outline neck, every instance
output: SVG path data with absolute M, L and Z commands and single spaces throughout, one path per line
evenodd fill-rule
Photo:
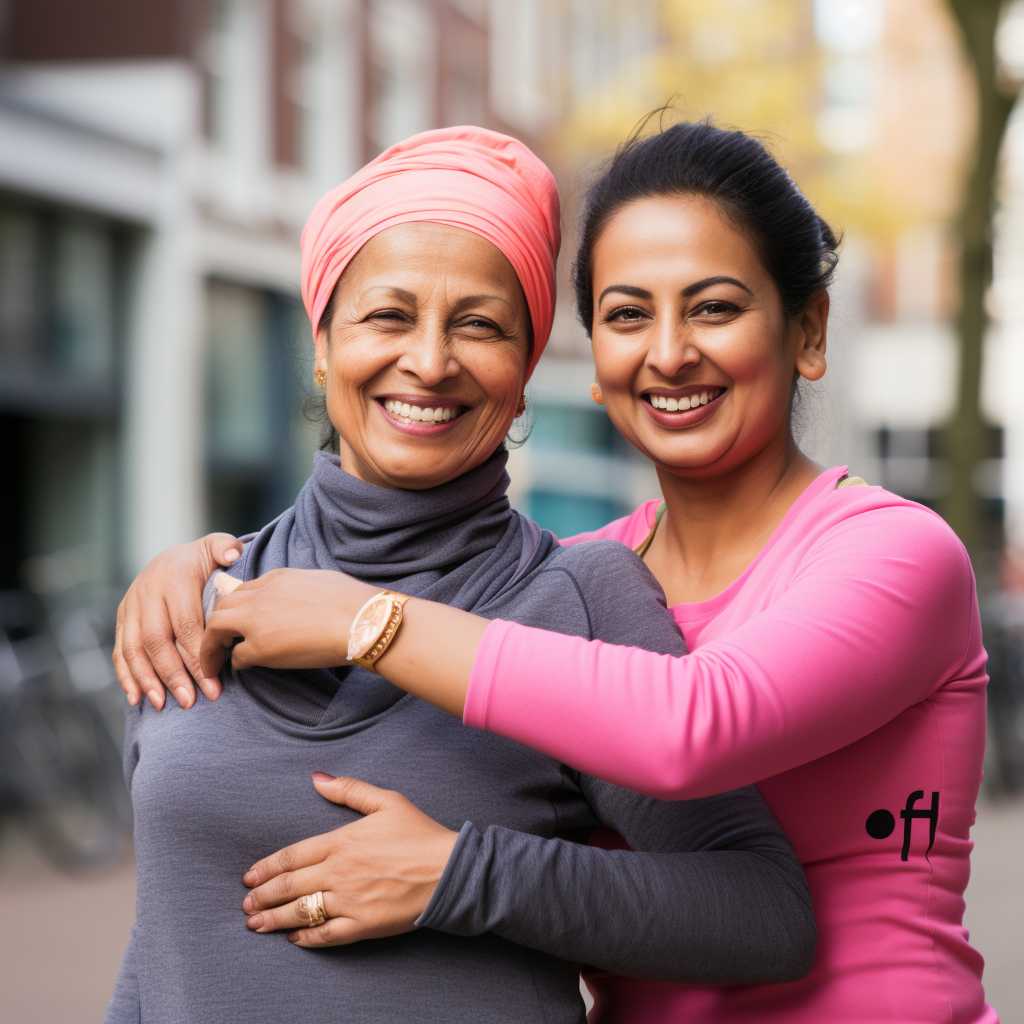
M 803 454 L 787 431 L 749 460 L 720 477 L 682 477 L 660 468 L 658 473 L 667 509 L 646 560 L 664 588 L 670 604 L 706 600 L 727 587 L 749 566 L 796 500 L 822 470 Z

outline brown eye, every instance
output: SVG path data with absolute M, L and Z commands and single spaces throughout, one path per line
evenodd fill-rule
M 644 318 L 646 315 L 645 311 L 637 307 L 631 306 L 617 308 L 611 311 L 605 318 L 605 322 L 635 323 Z
M 706 315 L 719 315 L 731 313 L 736 311 L 737 307 L 731 303 L 721 300 L 711 300 L 700 307 L 696 312 Z

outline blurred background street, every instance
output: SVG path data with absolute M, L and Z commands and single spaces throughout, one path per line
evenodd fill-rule
M 560 535 L 597 527 L 657 493 L 656 477 L 591 401 L 589 342 L 574 318 L 567 281 L 579 200 L 588 178 L 648 111 L 670 102 L 665 118 L 705 117 L 761 135 L 844 240 L 833 301 L 826 382 L 801 394 L 798 424 L 807 454 L 937 509 L 960 534 L 975 564 L 991 666 L 990 737 L 966 922 L 986 960 L 989 997 L 1007 1022 L 1024 1022 L 1024 877 L 1019 864 L 1024 832 L 1024 112 L 1024 0 L 145 0 L 0 0 L 0 572 L 0 1018 L 5 1023 L 101 1020 L 134 913 L 129 811 L 119 774 L 120 696 L 109 664 L 113 609 L 133 575 L 162 548 L 214 529 L 249 532 L 284 510 L 308 474 L 317 431 L 303 411 L 313 386 L 310 332 L 298 295 L 299 232 L 316 199 L 390 144 L 433 126 L 478 123 L 521 137 L 554 168 L 565 206 L 559 309 L 549 348 L 531 383 L 531 436 L 511 453 L 512 503 Z

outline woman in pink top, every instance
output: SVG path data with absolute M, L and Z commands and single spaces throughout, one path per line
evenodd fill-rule
M 755 139 L 704 124 L 683 124 L 626 145 L 588 195 L 582 242 L 574 273 L 579 313 L 592 336 L 597 375 L 594 393 L 621 432 L 657 466 L 664 497 L 594 535 L 636 546 L 663 588 L 692 653 L 682 659 L 572 638 L 411 599 L 397 637 L 377 666 L 388 680 L 431 703 L 614 783 L 657 797 L 689 799 L 756 782 L 804 863 L 820 928 L 816 963 L 806 979 L 780 985 L 722 989 L 591 977 L 601 1021 L 804 1022 L 995 1022 L 998 1016 L 983 1000 L 981 958 L 969 945 L 962 917 L 985 734 L 985 665 L 972 569 L 964 549 L 939 516 L 877 487 L 851 486 L 844 466 L 823 471 L 800 454 L 789 426 L 796 379 L 823 376 L 833 236 L 788 177 Z M 209 622 L 200 657 L 210 675 L 234 639 L 234 664 L 299 665 L 298 648 L 343 654 L 350 622 L 373 589 L 344 577 L 313 580 L 290 571 L 236 591 Z M 184 671 L 170 654 L 175 618 L 187 618 L 194 595 L 170 600 L 144 654 L 138 611 L 124 617 L 119 670 L 131 700 L 158 686 L 152 664 L 166 680 Z M 150 576 L 175 594 L 166 574 L 196 560 L 198 580 L 230 546 L 222 536 L 182 551 Z M 620 1010 L 614 1018 L 600 1007 L 614 990 Z M 391 854 L 381 826 L 382 875 Z

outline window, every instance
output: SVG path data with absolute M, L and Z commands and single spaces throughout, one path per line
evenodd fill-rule
M 217 280 L 209 282 L 207 296 L 208 345 L 206 442 L 207 462 L 207 508 L 209 528 L 243 534 L 260 528 L 289 506 L 309 473 L 317 428 L 303 419 L 302 406 L 312 373 L 312 345 L 307 322 L 297 302 L 284 295 Z
M 630 451 L 604 411 L 594 406 L 566 405 L 537 402 L 532 433 L 523 450 L 525 461 L 520 464 L 529 481 L 523 510 L 543 527 L 562 537 L 596 529 L 632 509 L 634 501 Z
M 376 154 L 409 136 L 436 127 L 437 28 L 433 18 L 424 5 L 414 0 L 372 0 L 369 15 L 371 86 L 369 117 L 370 141 Z
M 9 500 L 0 504 L 0 588 L 20 585 L 25 560 L 75 548 L 95 568 L 97 579 L 108 580 L 114 576 L 117 527 L 117 422 L 116 357 L 122 253 L 128 242 L 127 231 L 116 224 L 88 214 L 10 201 L 0 204 L 0 468 Z

